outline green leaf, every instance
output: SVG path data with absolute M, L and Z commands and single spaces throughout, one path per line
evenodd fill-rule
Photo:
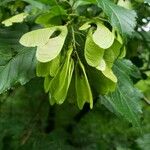
M 98 22 L 96 23 L 97 27 L 97 28 L 93 35 L 93 41 L 100 47 L 104 49 L 106 49 L 110 47 L 113 43 L 114 41 L 114 37 L 113 33 L 109 31 L 109 29 L 102 24 Z
M 90 107 L 92 110 L 93 106 L 93 99 L 91 90 L 88 80 L 85 70 L 84 66 L 83 65 L 79 59 L 78 60 L 78 61 L 75 67 L 75 85 L 77 97 L 77 103 L 79 108 L 82 109 L 84 105 L 86 102 L 90 103 Z
M 141 150 L 149 150 L 150 148 L 150 133 L 146 133 L 148 134 L 145 134 L 141 137 L 136 140 L 136 141 L 138 145 L 140 149 L 141 147 Z
M 74 62 L 72 58 L 71 59 L 72 48 L 70 48 L 67 53 L 67 55 L 65 59 L 64 64 L 62 64 L 62 66 L 58 71 L 56 75 L 52 80 L 50 84 L 50 88 L 49 91 L 52 99 L 56 99 L 55 100 L 57 104 L 62 104 L 66 98 L 67 96 L 67 94 L 71 80 L 74 67 Z
M 136 25 L 136 15 L 135 11 L 126 9 L 120 6 L 118 6 L 109 0 L 97 0 L 97 2 L 99 6 L 100 7 L 101 7 L 108 17 L 111 24 L 115 29 L 120 31 L 121 34 L 130 35 L 132 35 L 132 31 L 133 32 Z
M 145 0 L 146 3 L 150 3 L 150 0 Z
M 38 1 L 32 0 L 21 0 L 28 3 L 31 5 L 32 5 L 37 8 L 41 10 L 44 10 L 46 7 L 46 5 Z
M 145 1 L 150 1 L 148 0 L 135 0 L 135 2 L 142 3 L 147 2 Z
M 9 61 L 3 67 L 0 71 L 0 93 L 1 93 L 9 89 L 17 83 L 20 83 L 22 85 L 29 81 L 31 78 L 35 77 L 35 61 L 36 63 L 35 56 L 35 49 L 31 48 L 24 48 L 24 49 Z
M 20 51 L 20 48 L 21 46 L 18 41 L 19 41 L 20 37 L 26 32 L 28 32 L 28 26 L 24 24 L 15 24 L 15 25 L 8 27 L 0 28 L 0 49 L 6 49 L 5 53 L 12 50 L 15 51 Z
M 133 64 L 129 61 L 125 60 L 119 60 L 115 63 L 114 68 L 114 70 L 116 75 L 118 79 L 118 84 L 116 89 L 115 92 L 111 93 L 108 95 L 101 97 L 102 103 L 109 109 L 118 115 L 125 118 L 126 119 L 130 122 L 136 127 L 140 127 L 140 121 L 139 114 L 142 112 L 140 102 L 142 95 L 137 89 L 135 89 L 133 84 L 130 78 L 130 75 L 132 75 L 133 68 Z
M 51 25 L 61 25 L 64 17 L 68 14 L 66 12 L 62 7 L 58 6 L 55 6 L 51 8 L 50 11 L 45 13 L 41 15 L 36 19 L 36 23 L 38 24 L 45 25 L 43 26 L 47 27 Z
M 96 0 L 77 0 L 74 5 L 75 10 L 77 7 L 84 5 L 95 4 L 96 4 Z
M 100 48 L 93 40 L 92 35 L 92 30 L 89 30 L 89 33 L 88 33 L 85 45 L 84 55 L 86 60 L 89 65 L 95 67 L 99 66 L 102 59 L 104 55 L 104 49 Z
M 13 23 L 19 23 L 23 22 L 23 20 L 29 15 L 25 13 L 20 13 L 22 14 L 18 14 L 10 18 L 3 21 L 2 24 L 3 24 L 8 27 L 9 26 L 13 25 Z

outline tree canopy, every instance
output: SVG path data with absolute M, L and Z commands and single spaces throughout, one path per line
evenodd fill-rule
M 0 149 L 20 149 L 37 149 L 41 150 L 58 149 L 92 149 L 96 150 L 103 149 L 133 149 L 150 150 L 150 120 L 148 116 L 150 113 L 149 107 L 150 103 L 150 18 L 150 0 L 47 0 L 0 0 L 0 95 L 0 134 Z

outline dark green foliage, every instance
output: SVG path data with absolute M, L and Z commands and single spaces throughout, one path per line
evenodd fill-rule
M 35 77 L 35 66 L 36 62 L 35 55 L 35 49 L 33 48 L 26 48 L 24 47 L 19 44 L 19 40 L 22 34 L 28 31 L 28 26 L 24 25 L 16 25 L 18 26 L 13 26 L 9 28 L 1 28 L 0 31 L 0 56 L 0 83 L 0 93 L 2 93 L 14 86 L 15 84 L 19 83 L 24 84 L 34 77 Z
M 142 97 L 142 94 L 136 89 L 134 87 L 131 80 L 130 79 L 130 75 L 134 75 L 135 71 L 134 71 L 135 69 L 133 65 L 129 61 L 125 60 L 121 61 L 119 60 L 115 63 L 114 68 L 115 74 L 117 75 L 118 79 L 118 84 L 116 89 L 115 92 L 112 93 L 108 95 L 101 97 L 102 102 L 111 111 L 121 116 L 123 116 L 128 120 L 133 123 L 133 125 L 138 127 L 140 123 L 139 114 L 142 113 L 141 107 L 139 102 Z M 137 72 L 136 77 L 138 77 L 138 73 Z
M 93 150 L 106 149 L 114 149 L 119 148 L 136 150 L 143 146 L 145 141 L 146 135 L 144 137 L 140 135 L 137 131 L 132 128 L 130 124 L 117 117 L 110 112 L 109 112 L 101 105 L 99 99 L 96 103 L 93 110 L 89 111 L 89 107 L 84 107 L 82 111 L 79 111 L 76 106 L 68 103 L 64 103 L 61 107 L 57 105 L 55 106 L 50 106 L 48 102 L 48 97 L 44 93 L 41 80 L 37 79 L 32 80 L 25 86 L 18 88 L 14 91 L 9 92 L 11 93 L 1 95 L 0 120 L 0 134 L 1 132 L 0 141 L 0 149 L 3 150 L 8 149 L 17 150 L 15 149 L 22 150 L 29 149 L 33 150 L 35 149 L 42 150 L 40 149 L 47 150 L 59 149 L 66 150 L 64 149 L 72 150 L 95 149 Z M 143 134 L 147 134 L 150 130 L 149 119 L 149 115 L 150 111 L 148 107 L 145 107 L 144 111 L 143 130 Z M 34 88 L 34 91 L 31 89 Z

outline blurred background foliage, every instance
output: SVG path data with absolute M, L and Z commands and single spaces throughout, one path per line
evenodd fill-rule
M 44 94 L 43 87 L 43 79 L 35 78 L 29 81 L 26 85 L 22 86 L 17 85 L 8 91 L 0 95 L 0 150 L 60 150 L 77 150 L 75 149 L 84 150 L 109 150 L 113 149 L 120 150 L 150 150 L 150 71 L 150 12 L 150 8 L 148 3 L 145 3 L 141 0 L 132 0 L 132 6 L 136 11 L 138 16 L 137 21 L 138 23 L 136 29 L 132 37 L 128 38 L 126 42 L 127 46 L 127 58 L 131 60 L 139 69 L 141 73 L 141 77 L 137 79 L 133 79 L 135 86 L 141 90 L 144 94 L 144 98 L 142 103 L 143 107 L 143 112 L 141 120 L 142 124 L 142 134 L 133 128 L 131 124 L 111 113 L 102 105 L 99 99 L 95 102 L 95 107 L 91 110 L 85 105 L 84 109 L 80 111 L 77 107 L 67 102 L 66 102 L 60 106 L 50 106 L 48 100 L 48 96 Z M 20 48 L 20 45 L 15 45 L 15 38 L 19 39 L 22 34 L 33 28 L 37 28 L 36 22 L 48 27 L 49 21 L 53 24 L 61 24 L 67 19 L 65 9 L 69 9 L 69 5 L 67 1 L 61 1 L 64 9 L 60 10 L 56 0 L 0 0 L 0 22 L 12 16 L 22 12 L 26 12 L 32 15 L 26 19 L 30 20 L 26 24 L 18 25 L 14 25 L 13 29 L 19 29 L 20 33 L 14 34 L 10 34 L 10 39 L 7 38 L 7 42 L 3 41 L 4 45 L 0 45 L 0 48 L 10 44 L 9 50 L 5 57 L 0 53 L 1 63 L 5 64 L 11 57 L 15 55 Z M 86 15 L 88 17 L 94 16 L 100 11 L 96 5 L 86 3 L 77 8 L 78 13 Z M 0 33 L 4 33 L 5 28 L 1 26 Z M 62 14 L 58 16 L 57 10 Z M 2 34 L 0 34 L 0 41 L 1 39 Z M 55 8 L 51 7 L 55 5 Z

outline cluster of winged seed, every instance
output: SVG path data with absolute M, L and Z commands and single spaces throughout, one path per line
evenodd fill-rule
M 20 40 L 21 44 L 27 47 L 37 47 L 36 56 L 38 61 L 37 64 L 37 76 L 44 77 L 44 88 L 46 93 L 50 93 L 49 94 L 50 105 L 57 104 L 61 104 L 67 99 L 71 99 L 71 97 L 76 100 L 79 108 L 82 109 L 86 102 L 90 104 L 90 108 L 94 107 L 93 106 L 93 101 L 94 93 L 97 93 L 97 97 L 100 94 L 105 94 L 114 90 L 117 82 L 117 79 L 115 75 L 112 70 L 113 64 L 116 59 L 124 57 L 125 53 L 125 49 L 123 46 L 122 40 L 120 35 L 114 31 L 110 31 L 101 21 L 95 21 L 91 22 L 84 23 L 79 29 L 79 33 L 83 30 L 87 31 L 84 50 L 84 57 L 86 61 L 85 65 L 82 60 L 71 44 L 68 45 L 64 54 L 63 48 L 68 34 L 68 30 L 67 26 L 56 26 L 48 28 L 40 29 L 29 32 L 23 35 Z M 57 31 L 61 32 L 55 36 L 52 35 Z M 95 24 L 96 28 L 91 25 Z

